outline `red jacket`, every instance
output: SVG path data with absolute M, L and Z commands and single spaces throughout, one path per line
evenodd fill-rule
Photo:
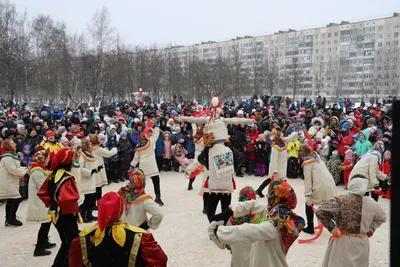
M 246 149 L 247 155 L 249 160 L 255 160 L 256 155 L 255 148 L 255 144 L 250 144 L 250 143 L 246 145 Z
M 385 160 L 380 164 L 379 168 L 379 172 L 380 171 L 387 175 L 388 176 L 390 176 L 391 170 L 391 162 L 387 160 Z
M 350 133 L 343 137 L 340 133 L 338 139 L 342 138 L 341 142 L 340 142 L 338 147 L 339 153 L 340 156 L 343 157 L 345 156 L 345 152 L 348 148 L 344 147 L 347 146 L 351 147 L 354 141 L 353 137 L 351 133 Z
M 356 127 L 352 127 L 350 130 L 350 133 L 353 137 L 356 133 L 357 135 L 360 131 L 360 129 Z

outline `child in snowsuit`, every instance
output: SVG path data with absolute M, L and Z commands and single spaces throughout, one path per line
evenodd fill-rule
M 189 159 L 186 157 L 187 153 L 187 151 L 183 148 L 181 144 L 177 143 L 172 148 L 172 152 L 173 150 L 175 160 L 178 162 L 180 167 L 180 171 L 183 172 L 186 170 L 187 166 L 191 164 L 193 161 L 193 159 Z
M 185 138 L 185 143 L 184 141 L 185 148 L 188 154 L 187 153 L 187 158 L 189 159 L 193 159 L 194 157 L 195 149 L 195 145 L 193 136 L 191 132 L 189 131 L 187 131 Z
M 343 172 L 343 176 L 345 188 L 346 191 L 348 187 L 349 177 L 354 165 L 353 155 L 353 151 L 352 149 L 348 149 L 345 153 L 344 161 L 340 166 L 340 167 Z
M 328 136 L 323 139 L 322 140 L 319 148 L 317 152 L 318 152 L 320 156 L 322 161 L 326 164 L 328 160 L 329 152 L 329 145 L 330 137 Z
M 287 147 L 288 152 L 288 156 L 287 177 L 290 178 L 297 178 L 299 175 L 299 171 L 300 167 L 298 161 L 300 147 L 301 143 L 297 139 L 293 141 L 288 143 L 288 149 Z
M 249 175 L 252 175 L 254 171 L 255 167 L 256 154 L 255 141 L 252 137 L 246 147 L 246 148 L 248 163 L 248 169 L 247 171 Z
M 115 182 L 115 183 L 119 183 L 119 155 L 117 154 L 108 158 L 108 164 L 107 175 L 108 183 Z M 118 143 L 116 139 L 117 138 L 116 134 L 110 132 L 108 135 L 108 140 L 106 144 L 106 148 L 111 151 L 113 148 L 117 148 L 118 147 Z
M 32 149 L 30 145 L 26 145 L 22 147 L 22 152 L 20 155 L 21 166 L 28 167 L 32 161 Z M 29 177 L 30 176 L 26 175 L 20 180 L 19 189 L 19 190 L 22 200 L 26 200 L 28 197 L 28 185 Z
M 166 131 L 163 135 L 164 148 L 163 159 L 164 170 L 168 172 L 169 171 L 171 171 L 172 165 L 171 159 L 172 157 L 171 139 L 171 135 L 170 132 Z
M 332 153 L 332 155 L 328 161 L 326 165 L 334 180 L 336 185 L 338 185 L 341 181 L 341 171 L 340 166 L 342 163 L 342 162 L 339 156 L 339 152 L 336 150 L 335 149 Z
M 130 163 L 132 160 L 132 145 L 129 138 L 127 134 L 124 131 L 120 133 L 120 138 L 118 144 L 118 153 L 120 161 L 120 173 L 121 181 L 129 180 L 128 172 L 130 167 Z
M 263 177 L 266 173 L 266 159 L 268 155 L 268 146 L 265 139 L 265 135 L 261 134 L 258 137 L 255 147 L 256 149 L 256 176 L 260 176 Z

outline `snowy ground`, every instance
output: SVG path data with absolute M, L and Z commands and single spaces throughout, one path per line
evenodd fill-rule
M 228 251 L 218 249 L 209 239 L 207 233 L 208 219 L 202 212 L 202 199 L 198 194 L 201 180 L 195 182 L 193 191 L 187 191 L 187 181 L 181 173 L 173 172 L 166 173 L 161 174 L 161 188 L 162 198 L 165 204 L 162 208 L 165 216 L 159 229 L 152 232 L 168 256 L 168 266 L 176 267 L 185 266 L 229 266 L 230 260 L 230 255 Z M 0 256 L 1 261 L 0 266 L 36 266 L 40 267 L 50 266 L 59 248 L 60 242 L 57 232 L 52 225 L 50 232 L 52 242 L 57 242 L 57 247 L 52 250 L 52 255 L 45 257 L 33 257 L 33 252 L 39 226 L 38 224 L 25 223 L 28 202 L 24 201 L 20 206 L 17 214 L 24 223 L 23 227 L 13 228 L 5 228 L 2 220 L 0 227 Z M 289 266 L 308 267 L 321 266 L 326 247 L 330 236 L 326 228 L 320 238 L 311 244 L 294 244 L 288 254 Z M 370 262 L 371 267 L 389 266 L 389 222 L 379 228 L 370 240 L 371 245 Z M 303 189 L 303 180 L 299 179 L 288 180 L 295 189 L 298 197 L 298 205 L 296 212 L 305 217 Z M 236 178 L 238 189 L 248 185 L 257 188 L 264 178 L 250 176 L 252 177 Z M 379 202 L 387 213 L 389 221 L 389 201 L 381 198 Z M 103 192 L 119 189 L 124 184 L 120 183 L 104 187 Z M 148 193 L 153 194 L 153 187 L 150 180 L 146 188 Z M 233 204 L 237 202 L 239 190 L 235 191 L 232 200 Z M 0 218 L 4 218 L 4 205 L 0 209 Z M 310 236 L 302 233 L 300 238 L 309 238 Z M 343 187 L 339 187 L 339 192 L 344 193 Z M 259 200 L 266 203 L 266 198 Z

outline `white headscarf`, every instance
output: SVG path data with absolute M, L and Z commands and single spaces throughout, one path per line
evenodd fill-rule
M 382 156 L 380 152 L 376 150 L 371 150 L 369 151 L 365 154 L 362 156 L 360 160 L 368 157 L 372 155 L 375 156 L 379 157 L 378 158 L 378 164 L 381 164 L 382 160 Z

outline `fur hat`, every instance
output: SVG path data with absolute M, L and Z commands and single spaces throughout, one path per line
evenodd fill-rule
M 374 144 L 373 149 L 377 151 L 378 151 L 382 154 L 384 152 L 385 148 L 384 143 L 382 141 L 378 141 Z
M 318 117 L 314 117 L 311 121 L 311 124 L 314 126 L 316 122 L 319 122 L 321 127 L 325 126 L 324 125 L 324 120 L 322 118 Z

